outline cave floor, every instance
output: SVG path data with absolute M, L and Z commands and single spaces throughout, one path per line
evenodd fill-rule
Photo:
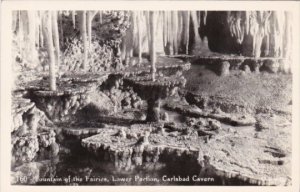
M 184 92 L 190 93 L 185 96 L 188 102 L 168 100 L 166 113 L 174 113 L 170 117 L 169 122 L 177 122 L 168 126 L 168 122 L 163 125 L 136 124 L 123 128 L 107 127 L 101 130 L 99 134 L 82 140 L 82 145 L 92 151 L 109 148 L 111 153 L 126 159 L 132 155 L 132 151 L 139 150 L 146 151 L 150 160 L 162 154 L 166 153 L 173 157 L 179 158 L 185 154 L 190 154 L 192 158 L 206 164 L 200 173 L 205 175 L 210 172 L 227 179 L 236 178 L 255 185 L 289 185 L 291 176 L 291 99 L 292 79 L 291 75 L 263 73 L 250 73 L 246 74 L 239 70 L 231 71 L 230 75 L 223 77 L 218 75 L 202 66 L 192 65 L 189 71 L 184 72 L 187 82 Z M 136 149 L 136 145 L 142 135 L 145 135 L 145 131 L 150 132 L 149 143 L 142 149 Z M 236 116 L 243 116 L 238 118 L 248 119 L 244 116 L 251 116 L 250 120 L 245 123 L 233 123 L 227 120 Z M 219 119 L 221 124 L 217 130 L 213 130 L 206 122 L 212 119 Z M 208 97 L 208 105 L 203 106 L 186 97 L 202 98 Z M 127 137 L 120 137 L 121 128 L 125 130 Z M 209 158 L 209 162 L 205 162 L 204 156 Z M 223 108 L 227 108 L 224 113 Z M 223 116 L 227 118 L 218 118 Z
M 156 163 L 160 157 L 167 159 L 188 157 L 198 162 L 202 167 L 199 175 L 216 175 L 227 179 L 236 178 L 249 184 L 260 185 L 291 185 L 291 144 L 292 124 L 291 120 L 292 94 L 292 76 L 287 74 L 255 73 L 246 73 L 240 70 L 231 70 L 228 76 L 219 76 L 204 66 L 193 64 L 189 70 L 182 73 L 187 80 L 185 88 L 179 91 L 180 100 L 171 98 L 163 102 L 162 109 L 169 117 L 168 121 L 156 124 L 134 122 L 135 116 L 127 114 L 126 118 L 121 118 L 123 122 L 129 121 L 130 123 L 122 125 L 110 125 L 119 123 L 118 116 L 114 119 L 100 127 L 61 127 L 66 134 L 80 137 L 81 145 L 89 151 L 97 155 L 101 150 L 108 155 L 111 161 L 117 162 L 116 166 L 122 168 L 134 165 L 141 165 L 144 157 L 149 162 Z M 81 91 L 86 91 L 88 85 L 101 83 L 107 79 L 107 74 L 100 75 L 84 74 L 69 74 L 61 77 L 62 83 L 59 88 L 65 91 L 61 94 L 70 94 L 79 87 L 86 87 Z M 40 87 L 46 87 L 46 79 L 42 77 L 40 79 L 19 84 L 21 88 L 37 90 L 41 95 L 50 93 Z M 161 68 L 167 68 L 168 64 L 164 62 L 165 58 L 161 60 Z M 146 72 L 144 69 L 135 73 Z M 104 116 L 101 120 L 110 118 Z M 184 62 L 180 62 L 185 68 Z M 70 90 L 66 93 L 65 88 Z M 128 73 L 133 72 L 128 69 Z
M 196 95 L 213 99 L 217 102 L 222 103 L 230 103 L 247 107 L 252 110 L 260 108 L 270 109 L 281 112 L 285 112 L 291 114 L 292 100 L 292 75 L 279 73 L 275 74 L 264 72 L 258 73 L 246 73 L 240 70 L 232 70 L 228 76 L 219 76 L 202 65 L 193 64 L 191 69 L 183 73 L 187 81 L 185 88 L 186 91 Z

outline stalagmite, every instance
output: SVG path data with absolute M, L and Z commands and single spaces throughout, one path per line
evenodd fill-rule
M 58 24 L 57 11 L 52 11 L 52 30 L 54 43 L 55 49 L 56 58 L 56 62 L 57 68 L 60 64 L 60 50 L 59 39 Z
M 126 37 L 125 35 L 122 39 L 121 46 L 121 60 L 124 61 L 125 61 L 126 53 Z
M 155 24 L 155 15 L 154 11 L 150 11 L 149 19 L 151 38 L 151 50 L 150 54 L 151 62 L 151 69 L 152 81 L 155 81 L 156 68 L 155 64 L 156 66 L 156 52 L 155 41 L 156 39 L 155 34 L 156 30 L 154 26 Z
M 51 19 L 52 15 L 50 11 L 46 11 L 44 15 L 43 26 L 43 31 L 46 42 L 46 46 L 48 51 L 49 57 L 49 71 L 50 89 L 51 91 L 55 91 L 56 89 L 56 75 L 55 60 L 53 43 L 52 24 L 52 23 Z

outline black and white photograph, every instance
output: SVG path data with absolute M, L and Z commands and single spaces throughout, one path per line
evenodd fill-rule
M 8 105 L 10 109 L 6 114 L 11 126 L 6 127 L 10 143 L 6 145 L 8 153 L 1 152 L 1 157 L 9 158 L 9 172 L 6 176 L 11 186 L 205 186 L 274 186 L 289 187 L 298 182 L 293 180 L 293 170 L 298 168 L 293 166 L 294 151 L 293 136 L 294 116 L 295 100 L 292 95 L 297 91 L 293 87 L 296 64 L 295 53 L 299 16 L 289 9 L 276 9 L 268 8 L 253 10 L 238 9 L 214 10 L 202 8 L 150 9 L 146 7 L 117 9 L 98 9 L 96 5 L 94 9 L 75 9 L 71 8 L 53 9 L 48 8 L 22 9 L 15 8 L 9 12 L 9 61 L 4 67 L 11 75 Z

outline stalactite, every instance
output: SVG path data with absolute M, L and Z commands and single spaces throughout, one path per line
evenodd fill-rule
M 36 34 L 35 36 L 36 28 L 36 12 L 31 10 L 32 11 L 27 11 L 28 16 L 29 34 L 28 33 L 29 39 L 29 44 L 30 54 L 31 62 L 33 62 L 37 56 L 36 45 Z
M 199 24 L 198 26 L 196 11 L 192 11 L 190 12 L 192 21 L 194 28 L 193 26 L 194 31 L 195 41 L 201 40 L 200 39 L 199 32 L 198 33 Z
M 194 35 L 194 43 L 193 47 L 192 51 L 193 49 L 193 54 L 198 54 L 196 53 L 194 52 L 197 51 L 198 51 L 200 47 L 199 48 L 201 41 L 200 36 L 198 31 L 199 27 L 197 20 L 197 18 L 196 11 L 192 11 L 190 12 L 193 25 Z
M 151 62 L 151 69 L 152 81 L 155 81 L 156 67 L 156 52 L 155 39 L 156 41 L 155 34 L 156 30 L 154 26 L 155 24 L 155 15 L 154 11 L 150 11 L 149 19 L 150 19 L 149 23 L 150 25 L 151 41 L 151 50 L 150 54 Z
M 76 27 L 76 15 L 75 17 L 76 12 L 74 11 L 71 12 L 73 26 L 74 30 Z
M 184 29 L 185 27 L 184 32 L 185 48 L 185 53 L 188 54 L 189 54 L 189 33 L 190 33 L 189 31 L 190 27 L 189 29 L 190 25 L 190 12 L 188 11 L 184 11 L 183 15 Z
M 129 62 L 130 58 L 133 56 L 134 36 L 133 38 L 134 26 L 134 22 L 135 12 L 132 11 L 130 17 L 131 24 L 128 30 L 127 30 L 128 32 L 126 33 L 125 40 L 126 51 L 125 60 L 126 65 L 130 63 Z
M 250 12 L 249 11 L 245 11 L 245 26 L 247 36 L 249 33 L 249 21 L 250 17 L 249 19 L 250 15 Z
M 89 51 L 91 46 L 92 31 L 92 15 L 91 11 L 87 11 L 87 29 L 88 43 Z
M 40 19 L 39 32 L 40 30 L 39 35 L 40 47 L 42 47 L 43 49 L 44 45 L 44 40 L 43 25 L 43 19 L 42 18 L 43 16 L 41 11 L 39 11 L 40 17 Z
M 173 30 L 172 28 L 173 33 L 172 33 L 173 49 L 173 54 L 176 55 L 178 54 L 178 44 L 177 39 L 178 41 L 177 37 L 178 33 L 177 29 L 178 31 L 178 16 L 177 11 L 172 11 L 172 26 Z
M 201 26 L 201 11 L 196 11 L 197 17 L 198 25 Z
M 36 29 L 35 34 L 36 38 L 35 36 L 36 42 L 36 44 L 38 48 L 40 47 L 40 43 L 39 39 L 40 35 L 39 32 L 40 34 L 40 19 L 41 21 L 40 16 L 38 11 L 36 14 L 37 19 L 36 20 Z
M 174 49 L 173 45 L 174 41 L 173 43 L 173 32 L 172 28 L 173 30 L 172 25 L 173 27 L 172 22 L 172 13 L 173 12 L 169 11 L 167 13 L 167 30 L 168 32 L 167 37 L 168 35 L 167 42 L 167 51 L 169 55 L 172 55 L 173 53 L 173 47 Z
M 21 14 L 21 11 L 18 11 L 18 15 L 19 19 L 18 17 L 19 25 L 18 23 L 19 27 L 18 34 L 19 40 L 18 38 L 19 48 L 20 54 L 23 55 L 22 47 L 23 43 L 23 36 L 24 38 L 23 31 L 23 26 Z
M 204 11 L 203 22 L 204 25 L 206 25 L 207 15 L 207 11 Z
M 88 50 L 87 33 L 87 29 L 86 31 L 87 26 L 86 21 L 87 21 L 86 16 L 86 11 L 81 11 L 81 19 L 80 17 L 81 21 L 80 20 L 81 24 L 81 32 L 83 47 L 84 47 L 83 54 L 83 64 L 82 66 L 83 70 L 87 70 L 88 59 L 87 55 L 88 57 Z
M 63 46 L 64 38 L 64 34 L 63 27 L 64 29 L 63 24 L 63 14 L 61 11 L 58 16 L 59 16 L 59 29 L 61 42 L 60 40 L 61 43 L 60 46 Z
M 97 13 L 97 11 L 87 11 L 87 28 L 88 40 L 88 44 L 89 48 L 91 47 L 92 39 L 92 24 L 93 20 Z
M 50 11 L 48 11 L 42 16 L 44 16 L 43 25 L 43 31 L 46 42 L 46 46 L 48 51 L 49 59 L 49 71 L 50 89 L 51 91 L 55 91 L 56 89 L 56 73 L 55 60 L 53 43 L 52 24 L 52 15 Z
M 163 18 L 164 16 L 163 21 L 163 37 L 164 51 L 166 48 L 168 39 L 168 35 L 166 34 L 168 34 L 167 27 L 167 13 L 165 12 L 163 12 Z M 166 55 L 166 52 L 165 53 Z
M 52 30 L 53 38 L 55 49 L 56 65 L 59 66 L 60 64 L 60 50 L 59 39 L 58 22 L 57 11 L 52 11 Z
M 282 57 L 283 53 L 283 46 L 282 48 L 283 43 L 283 39 L 284 25 L 284 11 L 275 11 L 275 17 L 276 25 L 275 30 L 276 28 L 275 37 L 275 55 L 279 57 Z
M 183 22 L 182 11 L 178 11 L 178 27 L 177 36 L 178 52 L 178 54 L 181 50 L 183 34 Z
M 147 35 L 148 41 L 148 52 L 151 53 L 151 39 L 150 24 L 149 11 L 145 11 L 144 13 L 146 20 Z
M 138 11 L 137 13 L 137 17 L 136 19 L 137 23 L 137 27 L 138 43 L 138 64 L 140 65 L 142 61 L 142 33 L 141 18 L 141 11 Z
M 99 16 L 99 23 L 102 24 L 103 22 L 103 20 L 102 11 L 100 11 L 98 12 Z
M 12 32 L 18 31 L 17 30 L 18 16 L 18 12 L 17 11 L 13 11 L 12 14 Z
M 233 12 L 235 13 L 229 12 L 228 15 L 228 19 L 229 25 L 231 36 L 235 38 L 237 42 L 237 43 L 242 44 L 244 37 L 245 32 L 244 30 L 244 26 L 241 21 L 242 19 L 242 12 L 238 11 L 239 12 Z
M 283 49 L 283 57 L 288 58 L 290 58 L 291 57 L 292 43 L 291 44 L 292 40 L 292 14 L 290 12 L 286 11 L 285 12 L 285 19 L 284 24 L 285 22 L 284 29 L 285 29 L 284 32 L 283 38 L 284 36 Z

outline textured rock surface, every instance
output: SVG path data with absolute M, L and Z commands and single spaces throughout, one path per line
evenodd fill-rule
M 183 73 L 187 81 L 185 89 L 188 93 L 186 95 L 186 99 L 191 105 L 194 104 L 203 109 L 219 108 L 223 111 L 229 113 L 250 113 L 254 114 L 261 111 L 274 111 L 278 113 L 291 113 L 291 105 L 287 104 L 292 100 L 292 75 L 280 74 L 253 73 L 246 75 L 241 75 L 241 72 L 232 70 L 230 75 L 225 77 L 218 76 L 218 75 L 202 66 L 192 65 L 190 70 Z
M 232 113 L 234 114 L 225 113 L 221 111 L 214 111 L 204 110 L 204 111 L 195 106 L 192 106 L 184 104 L 177 102 L 170 102 L 165 105 L 166 109 L 173 111 L 175 111 L 181 114 L 186 116 L 197 117 L 203 117 L 215 119 L 227 124 L 229 124 L 235 126 L 240 126 L 253 125 L 257 122 L 256 121 L 254 117 L 248 114 Z
M 291 166 L 290 162 L 291 148 L 288 130 L 290 125 L 277 131 L 277 127 L 272 127 L 272 133 L 266 132 L 256 132 L 254 127 L 237 128 L 233 128 L 229 126 L 223 126 L 214 120 L 204 119 L 195 119 L 190 128 L 188 127 L 184 129 L 176 128 L 170 129 L 170 125 L 163 128 L 159 125 L 141 125 L 135 124 L 128 128 L 120 127 L 107 127 L 101 130 L 100 134 L 87 138 L 82 140 L 82 146 L 86 148 L 99 157 L 109 161 L 115 162 L 115 166 L 124 169 L 130 169 L 145 162 L 156 162 L 167 157 L 172 158 L 179 158 L 185 155 L 198 160 L 202 167 L 200 173 L 205 175 L 205 172 L 209 172 L 225 178 L 236 178 L 257 185 L 290 185 Z M 280 135 L 282 142 L 278 143 L 275 138 Z M 276 117 L 277 124 L 284 119 Z M 165 129 L 163 135 L 161 129 Z
M 52 122 L 45 116 L 44 112 L 36 108 L 35 104 L 28 99 L 27 99 L 20 97 L 13 97 L 12 108 L 12 117 L 13 121 L 11 132 L 16 135 L 23 135 L 29 132 L 33 132 L 35 133 L 39 127 L 47 126 L 51 126 Z
M 35 159 L 39 157 L 44 158 L 44 157 L 48 158 L 52 156 L 51 152 L 53 146 L 50 146 L 55 143 L 56 143 L 55 132 L 52 130 L 47 130 L 45 131 L 41 131 L 40 130 L 38 134 L 28 134 L 21 136 L 13 136 L 12 139 L 12 164 L 15 165 L 19 165 L 18 164 L 30 162 Z

